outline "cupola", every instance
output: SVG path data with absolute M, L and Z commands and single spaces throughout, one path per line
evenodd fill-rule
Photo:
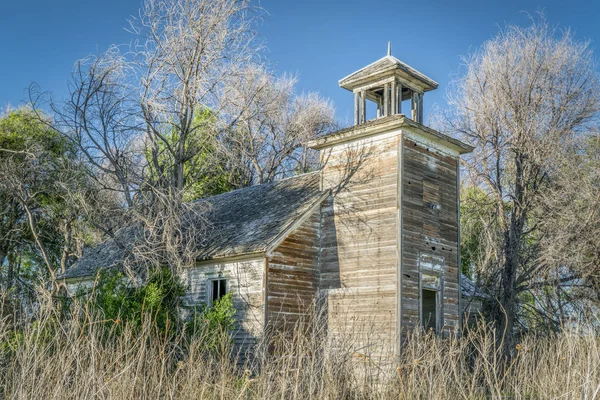
M 366 99 L 374 102 L 377 106 L 377 118 L 380 118 L 403 113 L 402 102 L 406 100 L 411 100 L 410 118 L 416 122 L 423 124 L 423 96 L 425 92 L 438 88 L 438 83 L 391 55 L 391 44 L 388 42 L 388 52 L 386 56 L 372 63 L 338 81 L 341 88 L 354 92 L 354 124 L 358 125 L 366 122 Z

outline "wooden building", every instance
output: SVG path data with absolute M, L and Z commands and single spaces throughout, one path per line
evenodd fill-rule
M 200 260 L 181 277 L 188 283 L 187 305 L 210 303 L 225 293 L 232 293 L 238 321 L 236 341 L 239 346 L 251 348 L 269 326 L 276 330 L 291 325 L 307 314 L 316 300 L 324 315 L 328 333 L 332 338 L 354 329 L 364 342 L 365 353 L 374 354 L 398 350 L 407 334 L 419 326 L 441 333 L 460 328 L 461 322 L 461 288 L 470 288 L 461 282 L 460 264 L 459 189 L 459 157 L 473 150 L 470 146 L 423 125 L 423 93 L 437 88 L 437 83 L 394 57 L 388 55 L 340 80 L 340 86 L 354 93 L 354 126 L 315 139 L 308 146 L 321 152 L 321 171 L 239 190 L 202 200 L 197 204 L 209 204 L 211 212 L 205 217 L 214 230 L 203 245 Z M 70 287 L 88 283 L 101 267 L 114 267 L 127 251 L 109 242 L 88 251 L 63 277 Z M 376 103 L 376 117 L 369 121 L 367 117 L 367 100 Z

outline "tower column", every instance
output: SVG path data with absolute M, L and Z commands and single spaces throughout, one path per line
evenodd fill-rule
M 359 92 L 354 92 L 354 125 L 358 125 L 359 124 L 360 106 L 360 96 Z
M 360 93 L 360 119 L 359 117 L 360 121 L 359 123 L 361 124 L 366 122 L 366 92 L 367 91 L 363 90 Z
M 397 103 L 398 105 L 397 98 L 397 84 L 395 80 L 391 82 L 391 115 L 393 115 L 397 114 Z
M 399 83 L 397 83 L 395 95 L 397 103 L 397 114 L 401 114 L 402 112 L 402 85 Z
M 411 115 L 413 120 L 422 124 L 423 122 L 423 94 L 421 93 L 416 92 L 412 92 L 412 102 L 411 100 L 412 106 L 412 111 Z
M 389 94 L 390 87 L 389 83 L 385 83 L 384 88 L 384 94 L 383 98 L 384 104 L 384 116 L 389 116 L 390 114 L 390 106 L 389 108 L 390 98 Z

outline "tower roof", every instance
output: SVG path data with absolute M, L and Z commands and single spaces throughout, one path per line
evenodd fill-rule
M 380 59 L 341 79 L 339 82 L 340 87 L 353 91 L 354 89 L 366 86 L 372 83 L 379 82 L 387 78 L 395 77 L 403 83 L 406 87 L 410 87 L 414 90 L 424 92 L 436 89 L 438 87 L 438 83 L 404 63 L 392 55 L 386 55 Z

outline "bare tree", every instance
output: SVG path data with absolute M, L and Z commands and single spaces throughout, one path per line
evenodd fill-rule
M 258 47 L 253 29 L 255 21 L 248 1 L 224 0 L 146 0 L 143 5 L 139 19 L 131 21 L 132 32 L 142 39 L 140 44 L 135 46 L 132 63 L 139 77 L 140 105 L 151 163 L 156 163 L 162 152 L 166 152 L 172 163 L 167 180 L 161 183 L 181 192 L 186 185 L 184 165 L 195 156 L 197 149 L 188 145 L 196 135 L 196 131 L 209 130 L 213 128 L 211 119 L 199 120 L 195 115 L 208 107 L 217 117 L 230 102 L 231 80 L 237 76 L 244 67 L 254 60 Z M 155 164 L 156 170 L 160 170 L 160 166 Z
M 230 93 L 232 100 L 228 129 L 222 142 L 224 151 L 228 154 L 233 166 L 246 171 L 243 175 L 252 183 L 264 183 L 299 172 L 305 172 L 315 168 L 317 160 L 315 155 L 305 145 L 311 139 L 334 129 L 334 110 L 331 103 L 314 93 L 298 96 L 293 93 L 297 78 L 287 76 L 277 77 L 261 66 L 253 65 L 244 71 L 239 80 Z
M 333 123 L 333 109 L 329 102 L 313 94 L 294 96 L 295 79 L 286 77 L 278 78 L 267 72 L 260 55 L 261 45 L 253 29 L 262 12 L 245 0 L 145 0 L 138 16 L 129 22 L 134 40 L 130 46 L 113 46 L 103 54 L 83 60 L 76 65 L 70 87 L 70 96 L 64 104 L 54 104 L 56 118 L 52 126 L 76 144 L 87 163 L 89 173 L 107 197 L 116 196 L 122 202 L 119 210 L 114 210 L 114 201 L 93 211 L 95 215 L 107 215 L 111 218 L 94 218 L 101 230 L 110 236 L 129 256 L 131 269 L 143 274 L 147 268 L 167 265 L 175 269 L 192 263 L 209 228 L 202 223 L 202 210 L 188 200 L 228 189 L 269 181 L 314 168 L 314 155 L 303 146 L 307 140 L 321 133 Z M 217 179 L 209 182 L 205 177 L 217 175 Z
M 545 270 L 559 267 L 554 263 L 541 262 L 541 241 L 545 234 L 537 218 L 544 216 L 538 212 L 541 202 L 561 173 L 559 160 L 575 139 L 586 136 L 595 125 L 600 107 L 600 84 L 593 56 L 588 44 L 576 41 L 568 30 L 559 32 L 549 26 L 543 17 L 538 20 L 532 19 L 529 27 L 508 26 L 473 55 L 464 60 L 466 71 L 463 77 L 456 82 L 449 99 L 453 112 L 447 122 L 451 131 L 475 145 L 475 150 L 466 163 L 470 180 L 487 194 L 484 200 L 491 202 L 494 212 L 492 221 L 499 234 L 482 237 L 487 248 L 498 256 L 487 258 L 489 264 L 480 266 L 490 279 L 491 285 L 497 296 L 495 318 L 499 331 L 506 333 L 505 349 L 508 353 L 514 349 L 513 333 L 523 301 L 522 294 L 533 286 L 552 285 L 554 280 L 545 281 Z M 570 192 L 560 192 L 553 196 L 569 196 Z

